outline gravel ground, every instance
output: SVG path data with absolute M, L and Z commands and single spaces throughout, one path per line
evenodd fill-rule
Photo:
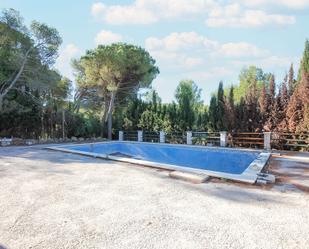
M 309 194 L 284 186 L 277 186 L 271 189 L 243 186 L 228 183 L 212 182 L 197 185 L 169 178 L 166 172 L 158 170 L 62 153 L 43 150 L 38 147 L 12 147 L 0 149 L 0 248 L 130 248 L 192 248 L 196 249 L 201 248 L 264 248 L 309 248 Z

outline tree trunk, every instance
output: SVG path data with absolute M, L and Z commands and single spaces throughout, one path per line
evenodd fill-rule
M 62 110 L 62 137 L 64 141 L 65 138 L 65 110 Z
M 112 113 L 111 111 L 108 115 L 108 140 L 112 140 Z
M 0 95 L 0 114 L 3 110 L 3 95 Z
M 1 97 L 3 98 L 13 87 L 19 79 L 23 72 L 26 64 L 27 62 L 28 56 L 30 52 L 32 49 L 31 47 L 26 53 L 21 65 L 21 66 L 18 71 L 17 73 L 11 82 L 6 89 L 2 90 L 4 91 L 1 90 Z
M 42 108 L 41 117 L 41 138 L 43 141 L 44 137 L 44 111 Z
M 111 140 L 112 140 L 112 115 L 114 104 L 116 92 L 114 91 L 111 92 L 111 97 L 109 102 L 109 106 L 107 114 L 107 120 L 106 120 L 108 123 L 108 139 Z

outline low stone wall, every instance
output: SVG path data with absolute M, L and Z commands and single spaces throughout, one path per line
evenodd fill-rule
M 0 146 L 19 146 L 30 145 L 41 144 L 60 143 L 81 143 L 85 142 L 86 143 L 95 142 L 106 141 L 106 139 L 101 137 L 95 138 L 87 138 L 79 137 L 81 138 L 74 137 L 70 137 L 72 138 L 66 138 L 64 139 L 60 138 L 36 139 L 32 139 L 12 138 L 0 138 Z

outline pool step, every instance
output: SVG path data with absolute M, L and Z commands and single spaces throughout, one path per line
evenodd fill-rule
M 209 180 L 210 176 L 201 174 L 197 174 L 184 172 L 178 171 L 173 171 L 169 173 L 169 176 L 172 178 L 186 181 L 191 182 L 197 184 L 207 182 L 205 181 Z
M 261 173 L 257 175 L 259 176 L 258 177 L 256 183 L 259 184 L 266 184 L 270 183 L 271 184 L 275 183 L 276 178 L 275 177 L 274 175 L 265 173 Z

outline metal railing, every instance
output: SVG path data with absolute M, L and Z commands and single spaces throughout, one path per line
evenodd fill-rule
M 166 143 L 177 144 L 186 144 L 186 133 L 184 132 L 168 132 L 170 133 L 165 133 L 165 141 Z
M 214 146 L 219 146 L 220 144 L 220 133 L 218 132 L 192 132 L 192 144 L 197 145 Z
M 148 142 L 152 142 L 156 143 L 160 142 L 160 134 L 159 132 L 149 131 L 143 131 L 143 141 Z
M 124 131 L 123 134 L 123 140 L 128 141 L 137 141 L 138 139 L 138 132 L 136 131 Z
M 296 150 L 309 151 L 309 133 L 303 133 L 299 134 L 295 133 L 262 132 L 239 132 L 229 133 L 224 131 L 220 132 L 203 132 L 199 131 L 177 132 L 165 132 L 143 131 L 118 131 L 122 133 L 120 141 L 122 139 L 126 141 L 141 141 L 157 143 L 162 142 L 173 144 L 188 144 L 210 146 L 219 146 L 259 148 L 263 148 L 267 150 L 273 149 L 288 150 Z

